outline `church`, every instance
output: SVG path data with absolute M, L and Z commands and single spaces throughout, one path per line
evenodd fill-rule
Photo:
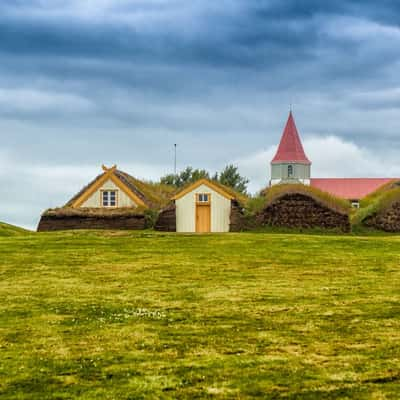
M 291 110 L 285 127 L 276 153 L 271 162 L 271 175 L 270 186 L 285 183 L 301 183 L 329 193 L 337 197 L 343 198 L 350 201 L 354 207 L 359 207 L 359 200 L 390 182 L 398 180 L 394 178 L 312 178 L 311 168 L 312 164 L 305 152 Z

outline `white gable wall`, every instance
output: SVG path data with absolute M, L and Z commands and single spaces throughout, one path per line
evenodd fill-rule
M 215 191 L 205 184 L 203 184 L 176 201 L 176 216 L 177 232 L 196 232 L 196 194 L 203 193 L 211 193 L 211 232 L 229 232 L 230 224 L 231 204 L 231 200 L 229 200 Z
M 117 191 L 117 207 L 137 207 L 137 204 L 123 191 L 111 180 L 108 180 L 79 207 L 86 208 L 98 208 L 102 207 L 101 198 L 101 190 L 113 190 Z

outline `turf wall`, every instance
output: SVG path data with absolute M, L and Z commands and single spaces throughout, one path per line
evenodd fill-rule
M 256 215 L 256 221 L 259 226 L 272 226 L 292 228 L 299 228 L 310 229 L 314 228 L 331 229 L 337 229 L 348 233 L 351 229 L 349 217 L 347 213 L 340 212 L 331 208 L 314 198 L 301 193 L 288 193 L 276 198 L 273 202 L 269 204 Z

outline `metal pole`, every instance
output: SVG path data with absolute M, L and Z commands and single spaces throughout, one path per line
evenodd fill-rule
M 174 175 L 178 174 L 177 173 L 177 144 L 174 144 Z

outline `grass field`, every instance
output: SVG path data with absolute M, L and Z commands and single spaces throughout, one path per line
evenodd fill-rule
M 0 238 L 0 397 L 4 399 L 230 399 L 262 398 L 276 399 L 400 399 L 400 236 L 334 236 L 252 233 L 202 236 L 120 232 L 70 232 L 47 234 L 24 234 Z
M 14 236 L 23 235 L 28 233 L 28 231 L 22 228 L 4 223 L 0 222 L 0 238 L 3 237 Z

